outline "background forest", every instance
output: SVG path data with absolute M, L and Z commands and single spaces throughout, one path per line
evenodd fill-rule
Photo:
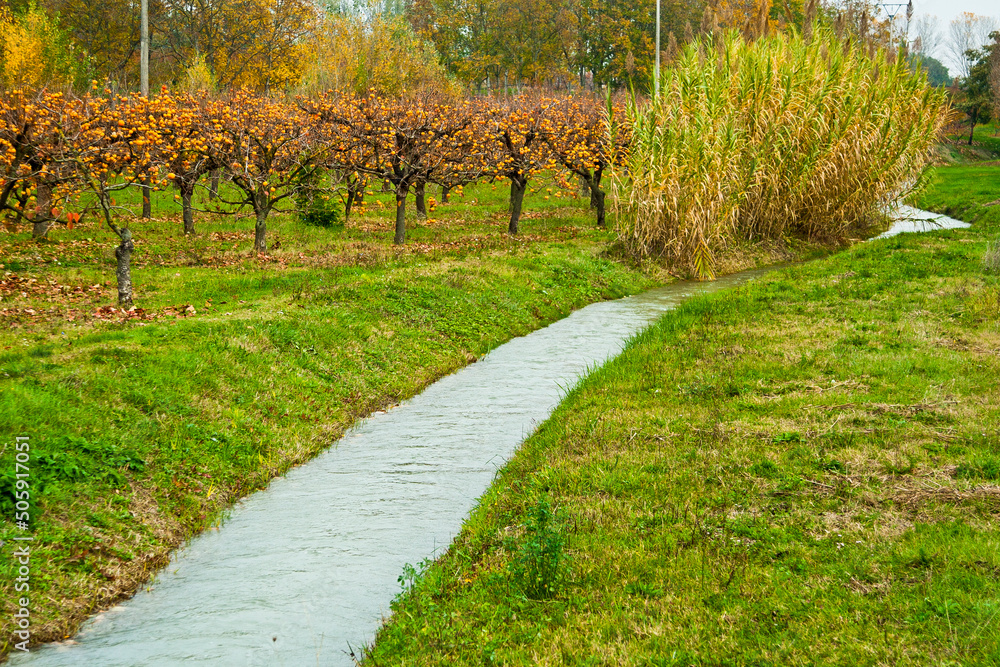
M 466 87 L 479 93 L 542 86 L 554 89 L 648 86 L 655 63 L 655 4 L 607 0 L 515 0 L 511 2 L 454 0 L 150 0 L 152 86 L 219 89 L 246 87 L 261 91 L 311 92 L 333 89 L 399 94 L 404 89 Z M 11 0 L 0 4 L 0 65 L 6 87 L 54 85 L 86 86 L 93 79 L 110 82 L 117 91 L 138 87 L 139 3 L 135 0 L 88 2 L 82 0 Z M 934 85 L 952 83 L 942 58 L 961 76 L 967 76 L 975 59 L 965 57 L 967 50 L 983 48 L 996 24 L 990 19 L 967 14 L 944 29 L 935 18 L 900 11 L 891 22 L 877 3 L 853 2 L 821 3 L 820 19 L 833 24 L 839 15 L 847 28 L 885 43 L 897 42 L 920 57 Z M 764 17 L 775 30 L 803 24 L 804 0 L 718 0 L 690 2 L 667 0 L 662 3 L 662 60 L 667 63 L 693 36 L 720 28 L 750 29 Z

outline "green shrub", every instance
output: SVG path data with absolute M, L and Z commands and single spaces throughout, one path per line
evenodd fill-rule
M 310 183 L 301 189 L 296 199 L 299 219 L 306 224 L 326 228 L 343 227 L 344 221 L 341 206 L 335 197 L 314 183 Z

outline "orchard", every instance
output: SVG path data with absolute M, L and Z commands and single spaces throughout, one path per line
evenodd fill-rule
M 0 211 L 9 230 L 30 224 L 35 237 L 42 240 L 53 226 L 68 225 L 94 211 L 119 241 L 116 251 L 120 306 L 132 306 L 130 259 L 133 246 L 133 215 L 118 203 L 115 195 L 133 187 L 176 188 L 182 201 L 185 234 L 195 232 L 192 196 L 197 188 L 219 188 L 205 177 L 215 173 L 231 184 L 228 212 L 253 211 L 255 252 L 267 252 L 267 221 L 272 213 L 299 211 L 305 202 L 340 197 L 346 216 L 368 182 L 389 184 L 396 197 L 395 245 L 406 242 L 405 208 L 412 190 L 419 214 L 426 216 L 425 187 L 433 183 L 445 192 L 478 181 L 509 181 L 511 194 L 509 232 L 516 235 L 526 184 L 544 170 L 568 187 L 569 177 L 580 177 L 588 187 L 599 225 L 604 225 L 604 198 L 600 176 L 609 165 L 624 158 L 627 144 L 607 145 L 601 102 L 538 96 L 458 101 L 430 97 L 388 98 L 371 93 L 361 96 L 329 93 L 315 97 L 283 100 L 241 90 L 219 98 L 163 90 L 155 96 L 101 94 L 95 87 L 88 95 L 77 96 L 43 90 L 38 92 L 15 91 L 0 103 Z

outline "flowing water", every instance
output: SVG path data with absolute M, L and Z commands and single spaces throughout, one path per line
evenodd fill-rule
M 238 503 L 221 529 L 205 532 L 179 551 L 155 582 L 126 602 L 89 620 L 73 641 L 50 644 L 11 658 L 13 665 L 157 666 L 196 663 L 211 665 L 352 665 L 349 651 L 370 642 L 399 587 L 397 579 L 406 563 L 418 563 L 446 548 L 497 471 L 583 374 L 619 353 L 628 338 L 689 296 L 731 287 L 766 272 L 762 270 L 729 276 L 713 283 L 677 283 L 630 298 L 591 305 L 548 327 L 498 347 L 481 360 L 439 381 L 398 407 L 360 422 L 326 452 L 272 482 L 269 488 Z
M 948 229 L 969 228 L 970 224 L 942 215 L 925 211 L 908 206 L 900 206 L 897 211 L 895 224 L 886 232 L 876 237 L 876 239 L 887 238 L 903 233 L 935 231 L 941 229 Z

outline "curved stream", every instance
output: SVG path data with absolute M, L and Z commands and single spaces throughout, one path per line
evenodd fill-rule
M 329 450 L 237 504 L 221 530 L 205 532 L 180 549 L 154 583 L 123 604 L 89 620 L 74 640 L 52 644 L 10 658 L 14 665 L 154 666 L 199 663 L 214 665 L 352 665 L 348 646 L 359 647 L 371 640 L 399 587 L 397 579 L 405 563 L 416 563 L 445 549 L 494 475 L 527 436 L 551 413 L 569 388 L 590 369 L 618 354 L 628 338 L 690 295 L 728 288 L 767 272 L 759 270 L 729 276 L 712 283 L 677 283 L 622 300 L 593 304 L 548 327 L 502 345 L 472 365 L 442 379 L 400 406 L 360 422 Z M 933 228 L 957 226 L 945 219 Z

